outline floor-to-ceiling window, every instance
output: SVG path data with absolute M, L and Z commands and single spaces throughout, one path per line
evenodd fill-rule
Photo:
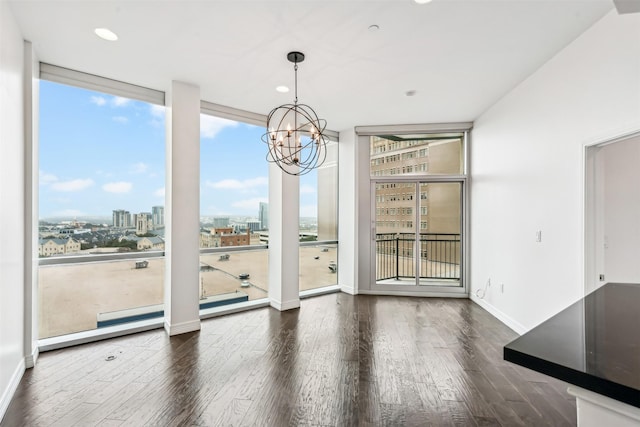
M 129 321 L 162 316 L 164 268 L 164 207 L 165 151 L 164 93 L 158 92 L 42 64 L 39 106 L 39 256 L 38 309 L 39 337 L 46 338 L 105 327 Z
M 207 108 L 204 102 L 205 107 L 200 117 L 201 139 L 200 162 L 200 296 L 200 306 L 204 309 L 266 298 L 268 293 L 268 253 L 267 249 L 269 234 L 268 163 L 265 158 L 261 137 L 265 127 L 243 121 L 220 117 L 218 110 Z
M 269 200 L 267 148 L 260 139 L 265 131 L 264 119 L 256 115 L 204 102 L 201 117 L 201 150 L 200 171 L 201 181 L 200 216 L 201 220 L 200 239 L 201 256 L 200 265 L 201 307 L 206 308 L 266 298 L 268 287 Z M 326 160 L 320 167 L 300 177 L 299 251 L 300 263 L 299 288 L 303 292 L 337 284 L 337 177 L 337 143 L 334 139 L 328 143 Z
M 97 335 L 116 330 L 107 328 L 142 320 L 152 322 L 135 328 L 160 326 L 164 315 L 165 255 L 165 148 L 166 142 L 164 93 L 41 63 L 39 177 L 40 256 L 38 310 L 39 335 L 42 339 L 98 329 Z M 267 148 L 261 142 L 264 117 L 203 102 L 201 115 L 200 192 L 200 308 L 215 310 L 203 312 L 204 316 L 213 315 L 217 307 L 248 301 L 266 302 L 268 285 L 269 199 Z M 307 264 L 300 269 L 300 292 L 337 284 L 337 134 L 333 133 L 325 163 L 300 181 L 300 256 Z M 45 348 L 54 348 L 64 340 L 44 343 Z
M 300 177 L 300 250 L 299 254 L 300 278 L 299 288 L 302 293 L 312 290 L 337 284 L 338 256 L 337 252 L 338 248 L 337 235 L 338 231 L 337 216 L 338 184 L 338 151 L 337 142 L 330 140 L 327 146 L 327 156 L 323 164 L 318 168 Z

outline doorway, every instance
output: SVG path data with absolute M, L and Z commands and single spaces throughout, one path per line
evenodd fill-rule
M 439 296 L 465 296 L 464 270 L 466 235 L 465 231 L 466 187 L 466 152 L 468 131 L 447 132 L 436 131 L 432 133 L 379 133 L 363 136 L 360 141 L 368 144 L 370 185 L 370 262 L 371 266 L 369 292 L 379 294 Z
M 377 181 L 372 184 L 373 191 L 375 226 L 375 253 L 373 263 L 375 267 L 375 284 L 382 286 L 452 286 L 457 287 L 461 286 L 462 234 L 462 182 L 441 182 L 396 180 L 398 181 Z
M 640 252 L 640 194 L 637 190 L 640 186 L 640 174 L 637 169 L 640 162 L 640 131 L 630 135 L 587 147 L 585 156 L 586 162 L 585 235 L 585 293 L 589 293 L 608 282 L 640 283 L 640 265 L 637 261 L 637 257 Z

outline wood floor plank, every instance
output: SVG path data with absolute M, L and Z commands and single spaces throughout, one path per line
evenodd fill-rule
M 266 308 L 204 320 L 201 331 L 168 337 L 162 329 L 41 354 L 36 368 L 26 371 L 0 426 L 214 426 L 218 425 L 257 426 L 510 426 L 576 426 L 575 401 L 564 392 L 567 384 L 502 361 L 502 347 L 517 335 L 470 300 L 452 299 L 350 295 L 338 293 L 303 300 L 299 309 L 282 312 Z M 109 362 L 105 359 L 109 354 L 117 357 Z
M 140 390 L 147 385 L 143 383 L 131 383 L 124 385 L 120 384 L 122 387 L 109 398 L 105 400 L 93 410 L 80 419 L 78 421 L 75 425 L 85 427 L 102 425 L 103 424 L 111 424 L 124 423 L 123 420 L 108 419 L 108 416 L 124 403 L 140 392 Z
M 44 425 L 50 425 L 56 427 L 67 427 L 75 424 L 79 421 L 86 415 L 92 412 L 99 405 L 92 403 L 83 403 L 75 406 L 72 410 L 68 411 L 60 418 L 55 422 L 51 424 L 48 422 Z

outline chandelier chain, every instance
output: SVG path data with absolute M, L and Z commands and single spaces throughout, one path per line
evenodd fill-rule
M 294 103 L 297 104 L 298 102 L 297 83 L 297 74 L 298 68 L 297 61 L 294 66 L 294 76 L 295 74 L 294 83 L 294 92 L 295 96 Z

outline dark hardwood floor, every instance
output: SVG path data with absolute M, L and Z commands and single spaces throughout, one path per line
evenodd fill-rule
M 282 313 L 268 308 L 202 321 L 202 331 L 171 337 L 159 330 L 41 354 L 36 367 L 26 372 L 2 422 L 1 426 L 215 426 L 219 425 L 312 426 L 567 426 L 576 425 L 575 402 L 565 392 L 566 384 L 503 361 L 501 347 L 517 335 L 470 300 L 399 297 L 353 296 L 340 293 L 303 300 L 301 309 Z

